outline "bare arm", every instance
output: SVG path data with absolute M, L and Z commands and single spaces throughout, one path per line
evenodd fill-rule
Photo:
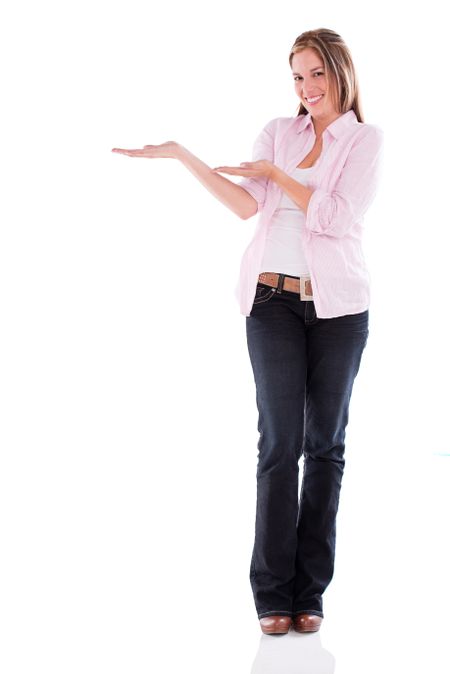
M 239 217 L 245 220 L 256 214 L 258 205 L 255 199 L 246 190 L 230 180 L 214 172 L 211 168 L 182 145 L 178 145 L 177 157 L 182 164 L 196 177 L 207 190 L 223 204 Z
M 174 141 L 168 141 L 159 145 L 146 145 L 140 149 L 133 149 L 113 148 L 112 151 L 130 156 L 150 158 L 169 158 L 178 159 L 208 190 L 216 198 L 240 218 L 245 220 L 256 214 L 258 207 L 258 202 L 246 189 L 226 178 L 216 173 L 206 164 L 180 144 Z
M 306 214 L 309 202 L 313 194 L 314 190 L 308 188 L 301 183 L 291 177 L 275 165 L 270 176 L 271 180 L 277 184 Z

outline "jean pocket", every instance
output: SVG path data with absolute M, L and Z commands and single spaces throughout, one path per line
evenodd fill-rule
M 257 285 L 253 305 L 260 304 L 266 302 L 272 298 L 276 291 L 276 288 L 268 286 L 258 282 Z

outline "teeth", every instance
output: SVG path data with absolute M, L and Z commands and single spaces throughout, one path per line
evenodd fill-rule
M 309 103 L 310 102 L 314 102 L 323 96 L 324 95 L 319 95 L 321 96 L 315 96 L 317 97 L 307 99 Z

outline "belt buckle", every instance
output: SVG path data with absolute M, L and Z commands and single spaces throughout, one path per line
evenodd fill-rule
M 312 287 L 310 279 L 311 278 L 305 277 L 300 277 L 300 296 L 301 300 L 313 300 Z M 307 281 L 309 284 L 310 289 L 311 287 L 311 292 L 309 293 L 306 286 Z

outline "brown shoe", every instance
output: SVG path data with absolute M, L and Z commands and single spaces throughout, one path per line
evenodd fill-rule
M 261 629 L 264 634 L 284 634 L 288 633 L 290 628 L 292 624 L 292 619 L 290 616 L 280 615 L 270 615 L 272 616 L 267 616 L 260 619 L 260 623 Z
M 294 616 L 293 623 L 293 627 L 295 631 L 300 632 L 315 632 L 319 630 L 323 619 L 319 616 L 313 614 L 301 613 Z

